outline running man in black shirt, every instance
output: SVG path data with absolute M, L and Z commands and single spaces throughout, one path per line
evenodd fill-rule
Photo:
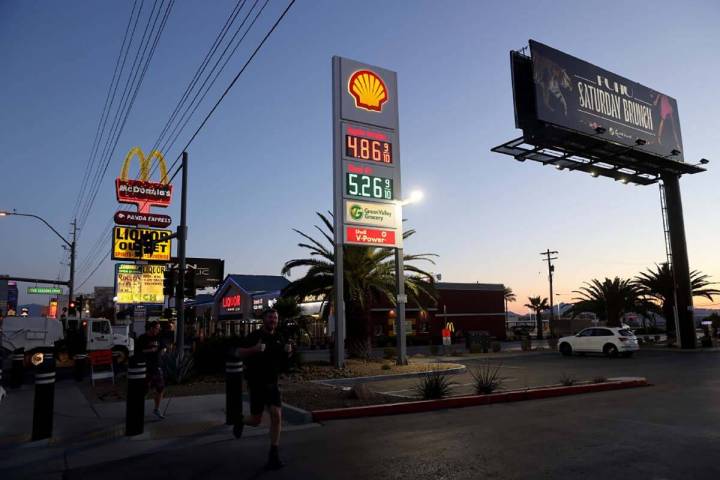
M 161 327 L 158 321 L 149 321 L 147 325 L 146 333 L 140 336 L 137 342 L 136 351 L 142 352 L 146 365 L 146 388 L 154 390 L 154 415 L 160 419 L 165 418 L 160 411 L 160 404 L 162 400 L 165 386 L 163 372 L 160 363 L 160 354 L 165 351 L 166 347 L 159 335 Z
M 278 448 L 281 429 L 281 411 L 282 404 L 281 395 L 278 385 L 278 374 L 286 364 L 288 359 L 292 354 L 292 345 L 284 341 L 277 332 L 278 320 L 278 313 L 274 308 L 264 311 L 264 323 L 262 328 L 251 333 L 244 339 L 243 346 L 238 349 L 238 355 L 244 360 L 247 384 L 249 391 L 251 416 L 242 418 L 240 423 L 234 426 L 234 434 L 238 439 L 242 434 L 244 425 L 256 426 L 260 424 L 265 406 L 269 409 L 271 424 L 270 435 L 271 443 L 268 461 L 265 468 L 272 469 L 278 469 L 284 466 L 283 462 L 279 459 Z

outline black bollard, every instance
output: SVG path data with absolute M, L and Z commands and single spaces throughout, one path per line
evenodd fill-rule
M 35 386 L 33 416 L 32 441 L 41 440 L 52 437 L 53 427 L 53 418 L 55 387 L 55 361 L 52 353 L 44 353 L 42 363 L 36 366 L 35 373 Z
M 228 357 L 226 364 L 226 425 L 234 425 L 242 419 L 243 408 L 242 397 L 242 382 L 243 362 L 234 357 Z
M 73 376 L 76 381 L 80 382 L 84 379 L 87 369 L 87 359 L 88 355 L 85 353 L 74 354 L 74 361 Z
M 12 355 L 12 363 L 9 386 L 13 388 L 19 388 L 23 384 L 24 368 L 24 348 L 20 348 L 15 350 Z
M 132 436 L 142 434 L 144 430 L 144 421 L 145 389 L 146 367 L 145 362 L 138 361 L 134 355 L 130 360 L 127 372 L 126 418 L 126 436 Z

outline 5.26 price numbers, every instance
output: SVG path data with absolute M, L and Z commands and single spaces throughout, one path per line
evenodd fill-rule
M 393 181 L 390 179 L 362 174 L 352 173 L 346 173 L 346 194 L 349 195 L 376 199 L 385 200 L 393 200 Z

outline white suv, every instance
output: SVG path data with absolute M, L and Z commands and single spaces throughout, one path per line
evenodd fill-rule
M 594 327 L 585 329 L 573 336 L 561 337 L 558 342 L 558 351 L 568 357 L 574 353 L 601 353 L 613 357 L 619 355 L 629 357 L 639 349 L 638 341 L 633 332 L 629 328 L 609 327 Z

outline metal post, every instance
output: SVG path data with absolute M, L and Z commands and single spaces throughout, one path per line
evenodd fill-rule
M 396 279 L 397 285 L 397 307 L 396 324 L 397 356 L 397 365 L 408 365 L 406 342 L 406 324 L 405 320 L 406 314 L 406 298 L 404 288 L 404 260 L 402 247 L 395 249 Z
M 52 437 L 53 427 L 54 397 L 55 389 L 55 361 L 52 353 L 44 353 L 43 362 L 36 367 L 33 413 L 32 442 Z
M 176 295 L 177 325 L 176 330 L 176 343 L 178 354 L 184 356 L 184 322 L 185 318 L 184 309 L 184 278 L 186 266 L 186 254 L 187 224 L 187 179 L 188 157 L 187 152 L 182 152 L 182 181 L 181 204 L 181 216 L 180 223 L 177 228 L 178 242 L 178 250 L 179 276 Z
M 340 163 L 333 161 L 334 189 L 333 196 L 335 255 L 334 288 L 335 297 L 334 304 L 335 330 L 334 353 L 335 366 L 342 369 L 345 364 L 345 326 L 344 283 L 343 245 L 344 241 L 343 234 L 342 167 Z M 333 159 L 341 157 L 341 129 L 340 122 L 335 122 L 333 133 Z M 332 106 L 333 110 L 333 118 L 340 118 L 340 93 L 337 88 L 333 88 Z M 332 63 L 333 75 L 333 85 L 339 84 L 340 70 L 340 61 L 339 57 L 333 57 Z
M 242 420 L 243 407 L 242 398 L 242 384 L 243 362 L 234 356 L 228 356 L 226 363 L 226 425 L 235 425 Z
M 10 382 L 9 384 L 11 388 L 18 388 L 23 385 L 24 375 L 24 348 L 15 349 L 12 355 L 12 362 L 10 378 Z
M 132 436 L 142 434 L 144 430 L 145 381 L 146 375 L 146 365 L 144 361 L 140 361 L 139 355 L 133 355 L 130 359 L 128 368 L 127 379 L 126 412 L 126 436 Z
M 87 369 L 87 353 L 79 353 L 74 355 L 74 361 L 73 376 L 76 382 L 80 382 L 83 380 Z
M 693 305 L 689 266 L 683 216 L 682 204 L 679 180 L 679 175 L 673 174 L 664 174 L 662 178 L 665 191 L 668 225 L 672 255 L 672 269 L 674 280 L 676 305 L 679 327 L 676 332 L 682 349 L 696 349 L 696 339 L 693 312 Z

